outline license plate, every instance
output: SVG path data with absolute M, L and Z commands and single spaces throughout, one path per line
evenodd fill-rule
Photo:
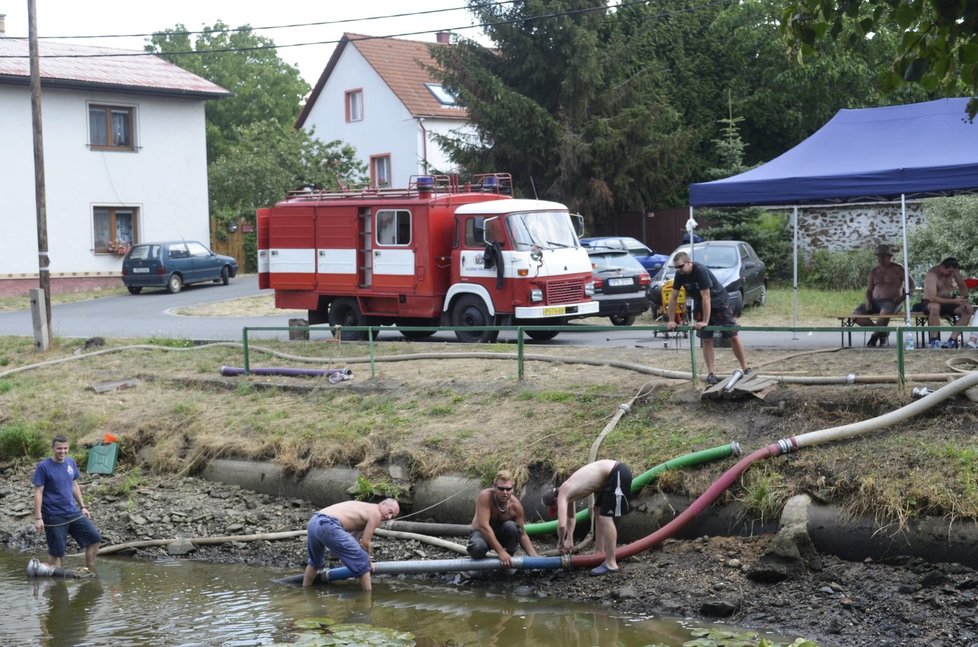
M 544 307 L 543 310 L 543 315 L 546 316 L 558 315 L 565 314 L 565 307 Z
M 132 269 L 133 273 L 149 273 L 149 268 L 141 267 L 137 267 Z
M 632 285 L 634 284 L 634 279 L 627 277 L 623 277 L 621 278 L 612 278 L 608 279 L 608 285 L 614 287 Z

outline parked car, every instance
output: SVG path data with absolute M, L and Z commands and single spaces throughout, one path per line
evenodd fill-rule
M 216 254 L 199 242 L 193 241 L 170 241 L 151 243 L 138 243 L 133 245 L 123 260 L 122 269 L 122 280 L 131 294 L 139 294 L 144 287 L 164 287 L 171 293 L 179 293 L 184 285 L 211 281 L 226 284 L 238 273 L 238 263 L 233 257 Z
M 767 291 L 766 282 L 766 266 L 749 243 L 742 241 L 724 240 L 726 241 L 705 241 L 696 245 L 691 253 L 689 245 L 683 245 L 672 252 L 660 272 L 654 277 L 651 292 L 651 297 L 655 316 L 663 307 L 661 293 L 662 283 L 675 277 L 674 260 L 677 253 L 684 251 L 694 257 L 695 261 L 706 265 L 726 288 L 730 297 L 730 304 L 735 315 L 739 316 L 745 306 L 762 305 L 766 302 Z
M 651 278 L 649 274 L 635 257 L 624 251 L 604 250 L 589 250 L 589 256 L 592 262 L 594 289 L 593 299 L 599 302 L 599 312 L 594 316 L 609 317 L 613 325 L 620 326 L 633 325 L 637 316 L 650 309 L 649 292 Z
M 651 276 L 655 275 L 662 267 L 667 259 L 666 255 L 658 254 L 635 238 L 627 237 L 589 237 L 580 239 L 582 246 L 589 250 L 623 250 L 635 257 Z

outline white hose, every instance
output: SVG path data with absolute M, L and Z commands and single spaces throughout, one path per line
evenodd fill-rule
M 845 439 L 859 434 L 889 426 L 913 417 L 968 389 L 978 385 L 978 371 L 969 373 L 926 396 L 905 406 L 877 417 L 851 424 L 805 433 L 793 438 L 798 449 L 818 444 Z

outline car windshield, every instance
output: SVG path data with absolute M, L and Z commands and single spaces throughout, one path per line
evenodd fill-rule
M 629 254 L 624 252 L 619 252 L 615 253 L 594 253 L 588 254 L 595 272 L 599 273 L 625 271 L 632 273 L 640 273 L 646 271 L 639 261 Z
M 736 267 L 738 260 L 738 254 L 736 248 L 729 246 L 721 246 L 697 245 L 693 253 L 690 253 L 689 247 L 680 248 L 673 256 L 680 251 L 685 252 L 694 258 L 695 261 L 704 265 L 711 269 L 724 269 Z
M 512 214 L 507 220 L 513 240 L 517 248 L 527 249 L 535 245 L 541 248 L 551 249 L 556 248 L 578 248 L 578 240 L 569 215 L 567 211 L 538 211 Z

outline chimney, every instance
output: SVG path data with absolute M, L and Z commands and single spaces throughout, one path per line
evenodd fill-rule
M 451 32 L 447 31 L 440 31 L 436 33 L 436 42 L 439 44 L 450 44 Z M 2 26 L 2 22 L 0 22 L 0 26 Z

